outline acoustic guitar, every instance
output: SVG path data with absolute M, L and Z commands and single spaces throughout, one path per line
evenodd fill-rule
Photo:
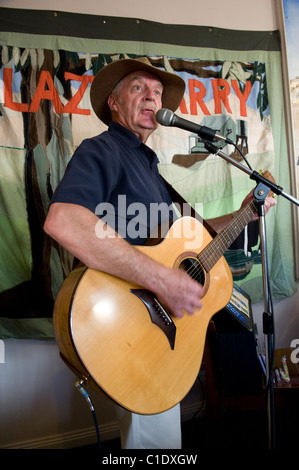
M 153 246 L 141 246 L 137 248 L 166 266 L 184 270 L 204 286 L 203 305 L 193 316 L 186 314 L 181 318 L 172 317 L 171 312 L 167 312 L 152 292 L 105 273 L 81 266 L 71 272 L 64 282 L 57 296 L 54 311 L 54 324 L 55 334 L 62 358 L 75 374 L 107 395 L 124 408 L 139 414 L 156 414 L 171 408 L 182 400 L 192 387 L 200 370 L 204 349 L 207 327 L 213 315 L 226 306 L 231 297 L 233 284 L 231 272 L 223 254 L 252 218 L 255 211 L 254 203 L 250 202 L 240 210 L 223 231 L 213 238 L 200 220 L 190 217 L 181 217 L 174 222 L 161 242 Z M 186 249 L 186 240 L 176 234 L 186 232 L 186 227 L 194 233 L 202 233 L 202 244 L 195 250 Z

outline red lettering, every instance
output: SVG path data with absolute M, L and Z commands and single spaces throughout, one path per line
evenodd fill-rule
M 69 72 L 65 72 L 65 80 L 74 80 L 82 83 L 77 91 L 67 104 L 64 107 L 61 102 L 52 77 L 49 71 L 42 71 L 31 104 L 14 102 L 12 89 L 13 73 L 13 69 L 3 67 L 4 96 L 4 103 L 5 107 L 21 112 L 38 112 L 41 100 L 45 99 L 52 101 L 56 114 L 69 113 L 85 115 L 90 115 L 90 109 L 79 108 L 78 106 L 81 101 L 88 86 L 93 80 L 95 76 L 87 75 L 80 76 Z M 206 88 L 198 79 L 188 79 L 190 103 L 190 111 L 191 115 L 197 115 L 197 104 L 205 115 L 211 115 L 204 101 L 206 94 Z M 221 106 L 224 105 L 228 113 L 232 114 L 228 98 L 230 91 L 229 83 L 224 79 L 211 79 L 214 97 L 215 114 L 222 114 Z M 231 85 L 237 96 L 240 102 L 240 116 L 247 117 L 246 103 L 252 89 L 252 85 L 250 81 L 246 81 L 244 92 L 240 90 L 237 80 L 232 80 Z M 184 97 L 180 104 L 180 110 L 182 114 L 188 114 L 187 106 Z
M 205 115 L 210 115 L 210 113 L 203 100 L 206 94 L 206 90 L 203 84 L 199 81 L 195 79 L 189 79 L 188 81 L 189 87 L 190 107 L 190 111 L 192 115 L 197 115 L 197 103 L 198 103 L 202 111 Z M 200 91 L 194 91 L 196 87 Z
M 90 115 L 90 109 L 81 109 L 77 107 L 81 100 L 86 90 L 89 83 L 92 83 L 94 76 L 85 75 L 81 76 L 76 75 L 69 72 L 65 72 L 65 80 L 73 80 L 81 82 L 81 84 L 78 90 L 68 103 L 65 105 L 64 110 L 65 113 L 69 113 L 85 115 Z
M 250 81 L 246 81 L 244 93 L 243 94 L 239 87 L 237 80 L 233 79 L 231 82 L 233 88 L 240 101 L 240 115 L 244 117 L 247 117 L 246 104 L 246 102 L 251 91 L 252 87 L 252 85 Z
M 55 110 L 57 114 L 63 113 L 63 106 L 61 102 L 57 91 L 54 85 L 54 83 L 49 71 L 42 71 L 40 77 L 37 87 L 30 106 L 29 112 L 37 112 L 39 108 L 41 100 L 44 99 L 52 101 Z M 47 85 L 48 89 L 45 89 Z
M 212 79 L 212 84 L 214 97 L 215 109 L 215 114 L 220 114 L 222 113 L 221 106 L 221 102 L 223 103 L 229 113 L 232 114 L 228 99 L 228 95 L 230 94 L 230 87 L 228 83 L 225 79 Z
M 3 72 L 4 92 L 4 106 L 10 109 L 21 112 L 28 112 L 28 104 L 26 103 L 17 103 L 13 101 L 12 84 L 13 70 L 10 68 L 3 68 Z
M 188 114 L 188 112 L 185 100 L 183 97 L 182 100 L 180 104 L 180 110 L 182 114 Z

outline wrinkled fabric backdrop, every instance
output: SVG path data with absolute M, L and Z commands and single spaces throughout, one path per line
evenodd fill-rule
M 0 32 L 0 149 L 1 227 L 0 250 L 0 337 L 53 339 L 52 314 L 54 300 L 65 277 L 72 268 L 73 258 L 42 232 L 50 199 L 75 149 L 83 139 L 100 133 L 106 128 L 93 113 L 89 98 L 90 86 L 97 71 L 113 60 L 126 57 L 148 56 L 152 64 L 180 75 L 186 83 L 186 93 L 176 114 L 195 123 L 210 127 L 234 141 L 242 151 L 254 170 L 270 171 L 285 191 L 289 191 L 289 167 L 286 143 L 282 87 L 280 41 L 278 32 L 249 32 L 206 27 L 167 25 L 143 20 L 47 11 L 35 11 L 0 8 L 1 21 Z M 147 142 L 159 155 L 161 173 L 189 203 L 199 208 L 204 218 L 214 217 L 238 209 L 244 197 L 255 184 L 247 175 L 218 156 L 209 153 L 197 135 L 172 127 L 160 126 Z M 279 198 L 277 207 L 267 216 L 268 260 L 273 298 L 288 297 L 296 291 L 294 269 L 291 210 L 288 202 Z M 252 224 L 225 255 L 232 269 L 235 283 L 239 285 L 257 302 L 263 299 L 261 260 L 259 249 L 258 224 Z M 234 147 L 215 142 L 223 151 L 246 165 Z

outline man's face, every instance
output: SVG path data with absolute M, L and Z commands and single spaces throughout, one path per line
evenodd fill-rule
M 162 107 L 162 97 L 163 87 L 159 79 L 154 75 L 143 71 L 138 72 L 134 72 L 128 75 L 121 81 L 116 89 L 116 93 L 111 94 L 108 99 L 108 103 L 112 112 L 113 120 L 121 124 L 125 127 L 133 132 L 141 141 L 145 142 L 149 136 L 158 126 L 155 116 L 156 112 Z

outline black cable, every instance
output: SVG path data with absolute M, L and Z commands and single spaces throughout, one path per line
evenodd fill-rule
M 92 414 L 96 431 L 98 447 L 100 449 L 102 448 L 100 436 L 99 428 L 96 414 L 94 408 L 92 411 Z
M 235 143 L 232 143 L 237 151 L 238 151 L 246 163 L 249 168 L 249 169 L 253 171 L 252 167 L 251 166 L 245 156 L 239 148 Z
M 219 149 L 213 144 L 209 141 L 205 140 L 203 140 L 204 145 L 207 150 L 211 153 L 212 153 L 216 154 Z M 251 166 L 245 156 L 235 143 L 231 141 L 230 144 L 231 146 L 232 144 L 235 148 L 240 154 L 244 160 L 251 171 L 253 171 L 252 167 Z
M 198 410 L 196 410 L 191 419 L 195 419 L 198 414 L 200 413 L 204 406 L 205 402 L 205 392 L 203 384 L 198 374 L 197 379 L 201 387 L 202 394 L 202 398 L 200 406 L 199 406 Z
M 93 419 L 96 431 L 98 447 L 100 449 L 102 448 L 98 423 L 94 407 L 87 391 L 84 386 L 84 381 L 83 380 L 79 381 L 78 381 L 74 384 L 77 389 L 85 399 L 87 402 L 89 407 L 92 414 Z

